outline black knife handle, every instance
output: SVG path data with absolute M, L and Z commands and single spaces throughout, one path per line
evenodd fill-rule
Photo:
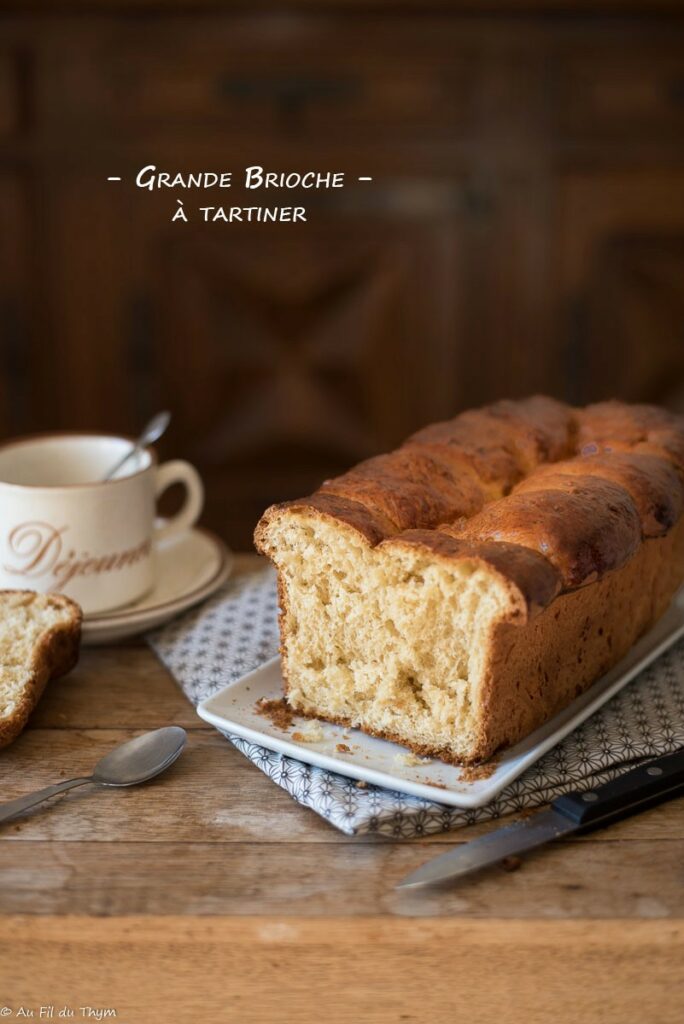
M 615 821 L 674 797 L 684 790 L 684 748 L 674 753 L 647 762 L 592 790 L 565 794 L 555 800 L 551 806 L 556 811 L 583 828 L 609 821 Z

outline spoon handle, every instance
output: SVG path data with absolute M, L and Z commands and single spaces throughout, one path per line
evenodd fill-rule
M 0 804 L 0 822 L 5 821 L 26 810 L 60 793 L 92 781 L 92 777 L 84 777 L 65 781 L 33 792 L 25 796 Z
M 103 479 L 104 482 L 111 480 L 127 462 L 139 452 L 141 448 L 141 446 L 138 441 L 130 450 L 119 459 L 115 465 L 111 468 Z

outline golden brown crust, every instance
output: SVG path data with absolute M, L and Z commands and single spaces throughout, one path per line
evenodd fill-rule
M 396 451 L 369 460 L 326 484 L 309 498 L 268 509 L 254 535 L 258 549 L 268 554 L 267 527 L 272 517 L 288 510 L 300 510 L 352 528 L 370 547 L 414 529 L 444 530 L 468 540 L 504 542 L 537 550 L 560 571 L 565 590 L 585 585 L 626 563 L 643 538 L 663 535 L 679 520 L 684 502 L 684 418 L 655 407 L 603 402 L 579 411 L 550 398 L 535 396 L 525 400 L 500 402 L 421 430 Z
M 319 491 L 311 497 L 282 503 L 269 508 L 258 523 L 255 533 L 255 546 L 259 552 L 269 555 L 269 548 L 267 536 L 268 528 L 272 520 L 287 512 L 301 512 L 347 526 L 359 534 L 368 545 L 372 547 L 378 544 L 386 537 L 396 532 L 395 525 L 379 511 L 369 509 L 360 502 L 329 493 Z
M 501 622 L 493 640 L 480 719 L 484 728 L 474 759 L 480 761 L 490 757 L 496 750 L 518 742 L 566 706 L 626 655 L 632 646 L 663 614 L 684 577 L 684 518 L 666 536 L 645 541 L 631 560 L 622 568 L 591 586 L 560 595 L 542 614 L 519 628 Z
M 638 512 L 644 537 L 660 536 L 672 528 L 681 515 L 684 502 L 684 481 L 671 462 L 661 457 L 641 452 L 613 452 L 578 457 L 574 459 L 541 466 L 531 475 L 516 486 L 515 493 L 523 493 L 537 490 L 558 489 L 577 493 L 583 481 L 588 477 L 595 476 L 618 484 L 628 492 Z
M 513 444 L 525 461 L 525 472 L 529 472 L 540 463 L 557 461 L 571 454 L 574 449 L 576 426 L 574 411 L 563 403 L 545 396 L 533 396 L 527 399 L 515 401 L 505 400 L 486 407 L 487 414 L 504 422 L 510 431 Z
M 346 474 L 324 484 L 319 493 L 324 496 L 333 495 L 357 501 L 373 512 L 379 511 L 391 521 L 397 531 L 426 527 L 461 516 L 469 516 L 484 506 L 485 492 L 477 476 L 463 463 L 457 471 L 437 446 L 413 447 L 403 448 L 363 462 Z
M 30 679 L 24 689 L 11 716 L 0 721 L 0 747 L 8 745 L 22 732 L 31 714 L 37 705 L 48 681 L 58 678 L 71 670 L 78 661 L 81 635 L 82 613 L 77 603 L 62 595 L 48 595 L 44 597 L 29 591 L 0 590 L 0 603 L 4 596 L 24 594 L 32 600 L 37 599 L 49 601 L 63 608 L 68 617 L 61 623 L 45 631 L 41 636 L 33 651 Z
M 439 530 L 427 531 L 408 531 L 385 542 L 384 546 L 396 548 L 402 546 L 421 548 L 431 555 L 451 561 L 469 561 L 493 570 L 511 589 L 512 606 L 519 613 L 514 616 L 517 621 L 526 621 L 547 606 L 561 590 L 561 575 L 543 556 L 525 547 L 508 543 L 478 542 L 468 541 L 451 532 L 452 527 L 446 526 Z
M 411 437 L 407 442 L 408 446 L 431 445 L 442 445 L 453 449 L 462 457 L 466 458 L 472 468 L 488 486 L 494 486 L 501 495 L 523 476 L 523 462 L 510 439 L 510 432 L 506 424 L 486 415 L 482 410 L 462 414 L 455 419 L 427 427 Z
M 651 436 L 665 431 L 677 433 L 681 436 L 684 429 L 684 417 L 661 407 L 643 404 L 630 404 L 611 400 L 590 405 L 578 411 L 577 443 L 580 450 L 588 441 L 602 442 L 619 441 L 632 444 L 647 440 Z
M 580 411 L 578 418 L 577 451 L 581 454 L 597 454 L 602 452 L 633 451 L 659 455 L 675 463 L 684 472 L 684 417 L 654 406 L 642 405 L 627 405 L 613 400 L 591 405 Z
M 560 572 L 565 590 L 584 585 L 623 565 L 636 552 L 641 540 L 641 527 L 634 504 L 625 489 L 602 478 L 582 477 L 569 479 L 572 490 L 537 490 L 527 493 L 515 492 L 507 498 L 491 503 L 481 512 L 462 524 L 458 535 L 470 540 L 505 542 L 521 545 L 541 553 Z
M 521 401 L 502 401 L 482 409 L 462 413 L 454 419 L 425 428 L 409 438 L 407 444 L 443 444 L 454 447 L 468 458 L 480 476 L 488 482 L 496 481 L 504 492 L 541 462 L 557 460 L 571 454 L 575 428 L 574 418 L 570 407 L 544 396 L 535 396 Z

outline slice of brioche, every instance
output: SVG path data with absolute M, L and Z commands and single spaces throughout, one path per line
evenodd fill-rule
M 0 748 L 10 743 L 20 734 L 37 704 L 48 681 L 65 674 L 77 663 L 79 651 L 82 615 L 80 606 L 62 595 L 40 594 L 30 591 L 0 590 Z

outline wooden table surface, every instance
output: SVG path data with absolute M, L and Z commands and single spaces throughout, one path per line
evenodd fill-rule
M 196 715 L 164 668 L 141 642 L 123 646 L 84 649 L 78 669 L 49 688 L 24 735 L 0 754 L 3 799 L 15 797 L 60 779 L 85 774 L 106 750 L 139 732 L 168 724 L 182 725 L 190 735 L 186 753 L 163 778 L 129 791 L 78 789 L 0 828 L 0 1020 L 15 1021 L 20 1009 L 71 1008 L 74 1020 L 97 1018 L 85 1009 L 116 1011 L 118 1022 L 325 1022 L 558 1021 L 682 1024 L 684 1001 L 684 800 L 678 800 L 591 836 L 560 842 L 528 857 L 515 873 L 498 868 L 452 888 L 397 894 L 392 883 L 430 856 L 485 832 L 491 823 L 413 842 L 373 837 L 347 838 L 298 805 Z

